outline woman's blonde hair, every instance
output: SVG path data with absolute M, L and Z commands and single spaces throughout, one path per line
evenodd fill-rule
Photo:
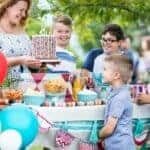
M 28 16 L 28 12 L 31 4 L 31 0 L 0 0 L 0 20 L 5 13 L 7 9 L 8 8 L 16 4 L 17 2 L 22 1 L 26 2 L 28 5 L 26 12 L 26 15 L 23 19 L 22 17 L 21 24 L 22 26 L 25 25 L 25 22 Z

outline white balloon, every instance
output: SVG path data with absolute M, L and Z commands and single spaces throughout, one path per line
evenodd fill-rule
M 0 150 L 19 150 L 20 148 L 22 143 L 22 139 L 20 133 L 15 130 L 9 129 L 5 131 L 0 134 Z

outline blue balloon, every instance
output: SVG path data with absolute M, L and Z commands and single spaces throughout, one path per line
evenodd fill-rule
M 21 134 L 22 138 L 22 148 L 26 147 L 27 146 L 34 140 L 38 133 L 38 130 L 39 126 L 38 121 L 36 116 L 31 109 L 30 109 L 26 106 L 22 104 L 15 104 L 11 106 L 9 106 L 5 108 L 1 111 L 0 111 L 1 129 L 3 131 L 7 130 L 8 129 L 14 129 L 18 131 Z

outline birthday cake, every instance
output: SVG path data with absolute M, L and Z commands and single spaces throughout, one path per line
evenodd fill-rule
M 43 60 L 55 60 L 56 58 L 56 47 L 55 38 L 53 36 L 47 35 L 35 35 L 33 36 L 32 37 L 32 47 L 31 56 L 33 56 L 38 59 Z

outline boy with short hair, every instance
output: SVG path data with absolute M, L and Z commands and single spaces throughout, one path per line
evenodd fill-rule
M 76 69 L 76 65 L 75 58 L 72 53 L 67 50 L 67 48 L 69 45 L 70 40 L 72 31 L 72 20 L 69 16 L 65 15 L 58 15 L 53 18 L 52 33 L 53 35 L 56 39 L 56 54 L 57 58 L 61 61 L 61 63 L 55 66 L 51 66 L 52 71 L 56 72 L 63 71 L 70 72 L 74 72 Z
M 104 53 L 96 57 L 95 59 L 93 68 L 93 72 L 97 74 L 98 73 L 102 73 L 103 69 L 103 63 L 105 56 L 117 53 L 121 53 L 121 45 L 122 41 L 124 38 L 124 34 L 122 28 L 117 24 L 107 24 L 102 33 L 102 36 L 100 42 L 101 40 L 101 43 Z
M 134 65 L 133 69 L 133 73 L 131 83 L 135 83 L 137 78 L 137 72 L 138 60 L 138 56 L 134 55 L 131 54 L 133 53 L 130 49 L 124 50 L 122 50 L 122 46 L 124 39 L 125 39 L 123 30 L 120 25 L 116 24 L 109 24 L 105 26 L 103 31 L 102 32 L 100 41 L 101 43 L 102 48 L 96 49 L 94 49 L 90 50 L 84 62 L 82 67 L 82 71 L 88 75 L 90 71 L 91 72 L 94 72 L 94 74 L 101 74 L 103 69 L 103 61 L 105 56 L 116 53 L 122 53 L 131 59 L 131 62 L 132 60 Z
M 110 55 L 105 57 L 104 62 L 104 69 L 103 73 L 104 81 L 112 86 L 108 95 L 107 100 L 105 111 L 104 127 L 100 130 L 99 135 L 100 139 L 104 140 L 104 146 L 106 150 L 135 150 L 134 141 L 133 142 L 132 131 L 132 105 L 131 101 L 130 90 L 127 84 L 131 76 L 132 72 L 132 64 L 130 60 L 125 56 L 118 54 L 113 54 L 115 55 Z

